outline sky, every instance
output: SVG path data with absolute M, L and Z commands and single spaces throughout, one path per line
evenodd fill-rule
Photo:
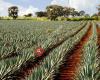
M 100 1 L 98 0 L 68 0 L 70 1 L 66 0 L 0 0 L 0 16 L 7 16 L 8 14 L 8 8 L 11 6 L 18 6 L 19 10 L 19 15 L 21 16 L 29 13 L 33 13 L 33 16 L 35 16 L 35 12 L 40 11 L 44 11 L 46 7 L 46 6 L 56 4 L 56 5 L 67 6 L 74 7 L 76 10 L 81 11 L 79 10 L 84 10 L 87 14 L 91 14 L 91 15 L 97 12 L 96 6 L 97 7 L 99 3 L 100 5 Z

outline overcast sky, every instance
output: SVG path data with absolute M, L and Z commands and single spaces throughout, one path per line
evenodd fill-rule
M 19 8 L 19 15 L 23 15 L 29 13 L 33 13 L 34 16 L 35 14 L 35 12 L 45 10 L 46 6 L 48 5 L 55 4 L 65 6 L 70 6 L 76 8 L 78 10 L 83 10 L 87 12 L 85 13 L 92 14 L 97 12 L 96 6 L 97 7 L 98 4 L 100 4 L 100 0 L 69 0 L 69 4 L 68 5 L 68 0 L 0 0 L 0 16 L 7 16 L 8 14 L 7 9 L 8 11 L 8 7 L 13 6 L 18 6 Z

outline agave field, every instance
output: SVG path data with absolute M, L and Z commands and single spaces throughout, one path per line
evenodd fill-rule
M 100 22 L 94 21 L 47 21 L 43 21 L 21 20 L 0 20 L 0 80 L 100 80 L 100 30 Z

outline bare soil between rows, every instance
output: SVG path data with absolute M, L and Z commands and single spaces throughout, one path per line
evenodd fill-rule
M 91 36 L 93 32 L 92 33 L 93 29 L 92 31 L 93 27 L 92 29 L 92 24 L 90 24 L 88 29 L 86 33 L 81 39 L 79 43 L 74 46 L 72 50 L 68 53 L 67 54 L 67 55 L 64 59 L 64 61 L 62 65 L 60 66 L 59 71 L 56 75 L 55 73 L 54 80 L 74 80 L 75 75 L 79 67 L 79 65 L 81 62 L 82 57 L 83 53 L 82 50 L 84 46 L 88 41 L 90 36 Z
M 97 23 L 96 25 L 97 33 L 97 40 L 98 52 L 97 56 L 98 60 L 100 60 L 100 27 Z M 99 73 L 100 71 L 100 62 L 99 62 L 99 66 L 97 68 L 97 73 L 96 71 L 95 75 Z M 100 79 L 100 77 L 97 79 L 98 80 Z
M 98 49 L 100 49 L 100 26 L 98 25 L 96 25 L 97 29 L 97 41 Z M 100 51 L 99 50 L 99 52 L 100 52 Z

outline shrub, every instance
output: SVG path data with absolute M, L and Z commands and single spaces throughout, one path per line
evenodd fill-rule
M 60 17 L 56 18 L 60 21 L 62 21 L 66 20 L 66 18 L 62 16 L 63 17 Z

